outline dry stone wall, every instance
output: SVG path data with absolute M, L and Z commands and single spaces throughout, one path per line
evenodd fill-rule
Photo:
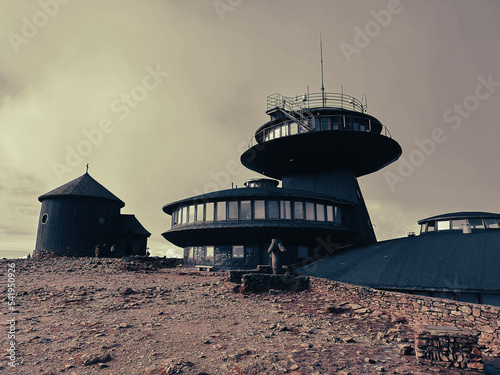
M 335 296 L 339 302 L 344 301 L 358 304 L 373 311 L 377 310 L 386 312 L 394 317 L 400 316 L 416 327 L 420 324 L 431 325 L 451 325 L 461 328 L 469 329 L 479 334 L 479 344 L 486 348 L 482 353 L 496 356 L 500 356 L 500 307 L 460 302 L 450 300 L 385 291 L 364 287 L 351 285 L 329 280 L 311 277 L 310 286 L 320 292 Z

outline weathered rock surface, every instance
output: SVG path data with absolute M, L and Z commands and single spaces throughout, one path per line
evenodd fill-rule
M 406 320 L 381 309 L 363 307 L 361 302 L 339 300 L 333 291 L 326 290 L 321 283 L 311 282 L 311 289 L 300 292 L 280 291 L 246 294 L 232 293 L 233 284 L 226 282 L 227 273 L 197 272 L 187 269 L 124 269 L 119 259 L 55 258 L 40 260 L 16 260 L 17 282 L 16 370 L 12 371 L 2 362 L 0 372 L 22 374 L 107 374 L 111 375 L 176 374 L 214 375 L 221 374 L 318 374 L 471 374 L 463 369 L 447 369 L 431 364 L 417 364 L 415 355 L 405 355 L 414 344 L 414 329 Z M 2 308 L 2 323 L 6 329 L 7 310 Z M 1 346 L 7 348 L 7 335 L 1 335 Z M 6 270 L 7 261 L 0 264 Z

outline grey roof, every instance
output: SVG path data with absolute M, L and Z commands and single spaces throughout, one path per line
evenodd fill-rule
M 114 201 L 120 204 L 120 208 L 126 204 L 108 190 L 94 179 L 87 173 L 85 174 L 65 184 L 42 195 L 37 199 L 41 202 L 46 199 L 57 197 L 85 197 L 103 199 Z
M 126 234 L 128 231 L 136 235 L 144 235 L 148 237 L 151 235 L 142 225 L 134 215 L 130 214 L 121 214 L 119 217 L 118 222 L 113 233 L 118 234 Z
M 481 291 L 500 291 L 500 230 L 481 230 L 465 235 L 461 231 L 439 232 L 387 241 L 351 250 L 302 268 L 299 273 L 360 285 L 384 289 L 415 290 L 439 290 L 476 292 Z
M 472 218 L 500 218 L 500 214 L 487 212 L 479 212 L 473 211 L 475 212 L 459 212 L 443 214 L 434 216 L 424 219 L 419 220 L 417 224 L 421 224 L 429 221 L 440 220 L 452 220 Z

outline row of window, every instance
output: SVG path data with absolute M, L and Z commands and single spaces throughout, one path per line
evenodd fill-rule
M 500 227 L 499 219 L 493 218 L 471 218 L 467 219 L 448 220 L 436 221 L 432 221 L 421 224 L 421 233 L 440 231 L 458 230 L 462 230 L 465 226 L 469 225 L 471 229 L 496 229 Z
M 282 200 L 242 200 L 240 201 L 224 201 L 200 203 L 181 207 L 174 211 L 172 215 L 172 226 L 189 223 L 197 223 L 217 221 L 236 220 L 303 220 L 341 224 L 341 212 L 340 207 L 310 202 Z
M 351 130 L 363 132 L 373 132 L 371 120 L 366 118 L 349 116 L 337 115 L 339 116 L 324 116 L 314 117 L 314 124 L 308 124 L 309 127 L 313 126 L 314 131 L 339 130 Z M 306 132 L 311 131 L 293 121 L 288 121 L 263 130 L 263 138 L 265 142 L 273 139 Z M 377 124 L 378 131 L 380 131 L 381 125 Z
M 253 246 L 234 245 L 224 247 L 226 251 L 222 251 L 222 248 L 217 249 L 213 246 L 201 246 L 189 247 L 184 249 L 184 257 L 186 261 L 193 260 L 196 262 L 200 263 L 204 260 L 209 262 L 213 260 L 216 253 L 219 255 L 223 254 L 229 257 L 229 253 L 232 259 L 242 259 L 251 255 L 256 255 L 257 247 Z M 297 246 L 297 258 L 308 258 L 308 246 Z

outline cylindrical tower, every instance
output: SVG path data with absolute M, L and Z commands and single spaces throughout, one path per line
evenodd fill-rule
M 37 198 L 42 203 L 34 255 L 42 255 L 46 253 L 59 256 L 94 256 L 94 250 L 96 246 L 101 246 L 101 253 L 106 250 L 104 245 L 111 246 L 107 241 L 110 233 L 117 225 L 120 217 L 120 210 L 125 204 L 95 180 L 87 172 L 85 174 Z

